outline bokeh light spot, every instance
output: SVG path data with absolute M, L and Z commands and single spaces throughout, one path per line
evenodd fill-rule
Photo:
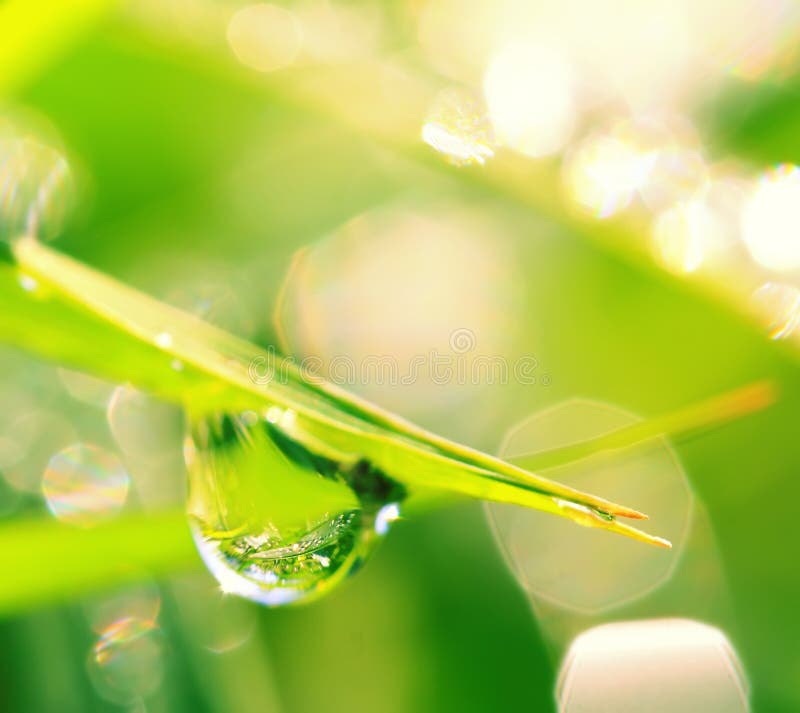
M 757 317 L 761 320 L 771 339 L 779 339 L 786 338 L 794 334 L 800 326 L 800 289 L 792 285 L 770 282 L 761 286 L 753 293 L 751 302 Z
M 89 675 L 99 694 L 108 700 L 120 704 L 129 704 L 156 692 L 163 678 L 164 648 L 159 629 L 154 621 L 127 616 L 113 622 L 102 631 L 89 657 Z
M 685 544 L 691 516 L 692 498 L 684 472 L 671 448 L 663 439 L 653 439 L 630 448 L 592 456 L 570 465 L 551 469 L 543 473 L 558 481 L 637 508 L 649 515 L 648 529 L 665 537 L 673 543 L 673 551 L 646 546 L 634 541 L 579 527 L 566 520 L 507 504 L 487 503 L 486 509 L 499 543 L 513 571 L 524 588 L 532 595 L 562 608 L 588 613 L 596 613 L 620 606 L 653 590 L 669 578 Z M 571 400 L 534 415 L 510 430 L 500 451 L 500 456 L 525 468 L 526 458 L 534 454 L 594 438 L 638 422 L 636 417 L 613 406 L 587 400 Z
M 344 4 L 322 0 L 313 0 L 296 7 L 297 18 L 302 29 L 303 47 L 304 54 L 313 60 L 326 63 L 349 62 L 366 59 L 374 55 L 379 48 L 381 37 L 381 15 L 377 6 Z
M 138 459 L 150 464 L 158 464 L 171 456 L 173 451 L 182 441 L 183 436 L 182 432 L 183 424 L 179 410 L 170 404 L 162 402 L 130 386 L 118 386 L 112 393 L 108 401 L 106 414 L 111 432 L 119 448 L 126 458 Z
M 606 218 L 616 214 L 628 206 L 645 179 L 649 168 L 649 155 L 639 151 L 638 147 L 612 135 L 594 135 L 586 138 L 568 158 L 564 166 L 564 177 L 568 192 L 579 205 L 598 218 Z
M 59 377 L 68 393 L 76 400 L 90 405 L 105 407 L 115 388 L 114 384 L 85 373 L 59 367 L 57 370 Z
M 301 46 L 301 28 L 293 13 L 279 6 L 264 3 L 246 6 L 236 11 L 230 20 L 227 31 L 227 39 L 236 57 L 245 65 L 262 72 L 270 72 L 290 65 L 295 61 Z
M 228 654 L 245 645 L 252 637 L 256 628 L 256 618 L 257 606 L 243 598 L 228 595 L 221 591 L 216 582 L 212 584 L 209 576 L 194 576 L 177 579 L 174 584 L 175 590 L 181 604 L 182 615 L 192 624 L 190 628 L 193 641 L 198 645 L 215 654 Z
M 744 241 L 754 260 L 764 267 L 777 271 L 789 271 L 800 268 L 800 169 L 794 165 L 783 164 L 767 172 L 762 176 L 742 211 L 742 234 Z
M 116 515 L 126 503 L 130 482 L 128 474 L 118 459 L 107 451 L 85 444 L 75 444 L 57 453 L 50 459 L 42 481 L 42 491 L 48 507 L 54 516 L 63 522 L 83 527 L 93 526 Z
M 76 439 L 76 432 L 70 423 L 55 412 L 39 410 L 32 410 L 22 413 L 8 424 L 0 436 L 0 462 L 4 463 L 4 475 L 9 483 L 18 490 L 32 493 L 41 491 L 42 476 L 53 453 L 74 443 Z
M 3 133 L 0 126 L 0 239 L 10 240 L 23 235 L 28 235 L 43 239 L 51 239 L 60 233 L 74 203 L 75 186 L 69 164 L 61 152 L 29 136 L 12 133 Z
M 678 143 L 658 150 L 655 155 L 646 180 L 639 191 L 646 206 L 656 214 L 668 209 L 677 203 L 690 200 L 707 190 L 710 172 L 702 155 L 692 148 Z
M 716 628 L 695 621 L 679 619 L 618 622 L 595 627 L 578 636 L 572 644 L 562 665 L 557 692 L 559 713 L 573 713 L 590 710 L 594 713 L 610 713 L 622 711 L 647 711 L 651 713 L 673 713 L 677 711 L 703 711 L 707 713 L 732 713 L 748 711 L 748 686 L 736 653 L 725 635 Z
M 147 622 L 155 622 L 161 609 L 161 597 L 158 586 L 152 582 L 144 582 L 89 600 L 86 604 L 86 614 L 93 630 L 100 635 L 116 622 L 129 618 Z
M 577 123 L 578 111 L 574 98 L 572 68 L 566 57 L 557 50 L 530 43 L 520 43 L 506 45 L 492 58 L 484 78 L 484 90 L 490 116 L 498 140 L 503 144 L 528 156 L 539 157 L 555 153 L 563 147 L 571 136 Z
M 514 286 L 515 265 L 498 238 L 506 227 L 477 209 L 443 205 L 417 210 L 397 204 L 363 214 L 299 253 L 284 283 L 276 312 L 276 326 L 284 353 L 293 354 L 317 376 L 324 376 L 341 386 L 355 390 L 389 408 L 420 412 L 443 408 L 486 383 L 485 373 L 472 368 L 478 360 L 504 354 L 516 332 L 519 293 Z M 453 334 L 472 335 L 466 349 L 457 351 L 451 341 Z M 432 364 L 437 357 L 446 367 Z M 460 378 L 457 365 L 465 365 Z
M 656 257 L 667 269 L 677 273 L 691 273 L 700 268 L 710 255 L 722 247 L 725 240 L 725 227 L 722 221 L 704 200 L 696 199 L 677 204 L 658 215 L 653 222 L 652 235 Z

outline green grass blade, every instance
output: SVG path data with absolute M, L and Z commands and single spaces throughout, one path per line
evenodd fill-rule
M 616 517 L 645 518 L 638 511 L 574 489 L 530 472 L 571 462 L 601 450 L 626 447 L 656 435 L 679 432 L 717 423 L 766 405 L 772 399 L 766 386 L 719 398 L 589 442 L 538 456 L 536 461 L 506 462 L 443 438 L 321 380 L 308 381 L 293 362 L 284 362 L 267 384 L 254 378 L 249 366 L 265 354 L 258 347 L 143 294 L 26 238 L 13 244 L 13 260 L 0 267 L 0 293 L 7 307 L 0 316 L 0 338 L 39 354 L 117 381 L 127 381 L 185 406 L 193 414 L 281 408 L 293 416 L 280 426 L 287 435 L 309 448 L 339 459 L 365 459 L 414 491 L 441 491 L 535 508 L 587 525 L 607 529 L 657 545 L 665 542 L 617 522 Z
M 22 346 L 58 359 L 59 332 L 67 325 L 48 319 L 48 303 L 70 317 L 69 325 L 81 327 L 81 339 L 91 352 L 99 343 L 90 337 L 92 328 L 102 331 L 101 353 L 88 356 L 86 365 L 75 364 L 83 353 L 70 332 L 70 362 L 109 378 L 125 378 L 164 397 L 179 401 L 194 411 L 234 410 L 272 406 L 290 409 L 296 416 L 286 434 L 302 442 L 322 443 L 354 458 L 365 457 L 394 478 L 420 489 L 442 489 L 476 497 L 524 504 L 568 517 L 573 517 L 552 498 L 571 502 L 615 516 L 643 518 L 641 513 L 535 475 L 513 465 L 439 437 L 330 385 L 305 382 L 294 366 L 285 380 L 277 378 L 266 384 L 256 383 L 248 368 L 262 353 L 258 348 L 192 316 L 161 303 L 49 249 L 34 240 L 25 237 L 15 243 L 13 250 L 19 272 L 16 282 L 6 279 L 16 310 L 6 310 L 5 331 L 26 342 Z M 36 303 L 38 322 L 47 333 L 45 337 L 30 336 L 29 319 L 22 319 L 28 302 Z
M 110 523 L 90 529 L 77 528 L 49 519 L 13 520 L 0 525 L 0 570 L 3 574 L 0 590 L 0 615 L 6 615 L 40 605 L 69 599 L 90 592 L 152 577 L 171 575 L 201 565 L 184 514 L 181 510 L 123 516 Z

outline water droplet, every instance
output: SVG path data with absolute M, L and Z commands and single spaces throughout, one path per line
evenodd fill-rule
M 486 114 L 486 108 L 481 106 L 477 99 L 463 90 L 452 88 L 443 91 L 437 96 L 430 110 L 421 132 L 423 141 L 439 152 L 445 155 L 450 162 L 456 165 L 484 164 L 486 159 L 494 156 L 494 140 L 491 125 Z
M 595 627 L 578 636 L 572 644 L 562 666 L 556 695 L 561 713 L 576 713 L 580 711 L 623 711 L 646 710 L 655 713 L 702 710 L 708 713 L 744 713 L 749 710 L 747 685 L 739 659 L 727 638 L 721 631 L 704 623 L 681 619 L 618 622 Z
M 104 698 L 119 704 L 128 704 L 154 693 L 160 685 L 163 674 L 163 643 L 158 627 L 154 621 L 128 616 L 113 622 L 103 630 L 92 651 L 89 660 L 89 674 L 97 690 Z
M 128 474 L 118 459 L 112 454 L 99 448 L 84 444 L 78 444 L 68 447 L 57 453 L 50 459 L 42 481 L 42 490 L 48 507 L 55 517 L 64 522 L 79 526 L 93 526 L 116 515 L 126 503 L 130 483 Z
M 304 448 L 282 428 L 287 411 L 271 409 L 254 421 L 252 410 L 240 415 L 213 415 L 191 420 L 188 448 L 189 488 L 188 510 L 195 540 L 202 558 L 224 592 L 235 594 L 273 607 L 311 598 L 331 588 L 357 569 L 388 528 L 390 511 L 383 509 L 389 503 L 397 503 L 404 495 L 403 488 L 363 461 L 343 462 L 320 456 Z

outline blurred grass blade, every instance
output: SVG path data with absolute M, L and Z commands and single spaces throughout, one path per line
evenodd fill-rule
M 200 564 L 183 511 L 164 512 L 124 516 L 110 523 L 90 529 L 79 529 L 50 519 L 14 520 L 0 525 L 0 570 L 3 574 L 0 590 L 0 614 L 8 614 L 38 605 L 70 598 L 93 591 L 154 576 L 172 575 Z
M 511 458 L 512 462 L 524 469 L 541 470 L 557 467 L 603 453 L 631 447 L 653 438 L 668 436 L 674 438 L 724 423 L 763 409 L 775 402 L 777 395 L 774 384 L 763 380 L 681 409 L 616 430 L 601 436 L 559 448 L 530 455 Z
M 116 4 L 110 0 L 73 0 L 67 3 L 56 0 L 7 0 L 0 4 L 0 96 L 10 93 L 35 76 L 65 49 L 103 17 Z

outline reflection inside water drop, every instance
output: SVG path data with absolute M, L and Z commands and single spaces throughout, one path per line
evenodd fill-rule
M 214 415 L 192 420 L 185 451 L 189 475 L 189 513 L 194 537 L 201 556 L 223 590 L 273 607 L 307 599 L 320 595 L 355 571 L 399 514 L 397 502 L 405 496 L 404 489 L 362 460 L 324 457 L 311 452 L 280 430 L 287 424 L 294 425 L 293 413 L 282 410 L 278 418 L 275 407 L 258 414 L 250 410 L 237 415 Z

